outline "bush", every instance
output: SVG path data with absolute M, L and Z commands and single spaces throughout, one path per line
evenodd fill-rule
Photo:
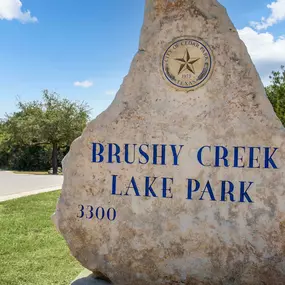
M 7 169 L 21 171 L 46 171 L 50 169 L 51 163 L 51 151 L 50 147 L 42 146 L 11 146 L 8 148 L 0 149 L 0 169 Z M 59 150 L 58 160 L 58 164 L 61 168 L 61 162 L 63 158 L 67 153 L 68 149 Z

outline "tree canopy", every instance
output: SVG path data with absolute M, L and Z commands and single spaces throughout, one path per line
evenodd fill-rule
M 80 136 L 89 118 L 89 106 L 83 102 L 81 103 L 73 102 L 67 99 L 62 99 L 56 92 L 50 93 L 48 90 L 44 90 L 42 100 L 24 103 L 19 101 L 18 106 L 19 110 L 11 115 L 7 115 L 7 119 L 2 128 L 6 128 L 6 139 L 15 144 L 33 147 L 41 145 L 52 145 L 52 162 L 53 174 L 57 174 L 58 164 L 58 152 L 60 148 L 65 148 L 70 145 L 73 140 L 79 136 Z
M 271 77 L 270 75 L 271 82 L 270 86 L 266 87 L 266 92 L 269 99 L 273 107 L 276 114 L 281 121 L 284 127 L 285 125 L 285 67 L 281 65 L 281 70 L 279 71 L 273 71 Z

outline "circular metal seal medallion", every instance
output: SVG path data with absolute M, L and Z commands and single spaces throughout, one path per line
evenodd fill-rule
M 178 90 L 190 91 L 200 87 L 208 81 L 213 69 L 213 55 L 208 45 L 201 39 L 193 37 L 183 37 L 174 40 L 168 47 L 163 56 L 162 61 L 162 68 L 164 77 L 172 86 Z

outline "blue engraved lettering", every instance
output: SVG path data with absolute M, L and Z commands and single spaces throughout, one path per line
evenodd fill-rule
M 164 144 L 161 145 L 155 144 L 153 146 L 153 163 L 154 165 L 158 165 L 159 164 L 158 162 L 158 158 L 161 158 L 161 162 L 160 165 L 166 165 L 166 145 Z M 158 154 L 158 147 L 161 146 L 161 155 Z
M 133 164 L 135 161 L 136 148 L 136 144 L 131 145 L 133 146 L 132 162 L 131 160 L 130 162 L 129 155 L 129 146 L 130 146 L 129 144 L 125 144 L 125 162 L 128 164 Z
M 245 167 L 243 157 L 242 155 L 240 158 L 239 154 L 239 150 L 242 149 L 243 149 L 244 153 L 246 148 L 244 147 L 240 147 L 236 146 L 238 147 L 234 147 L 234 166 L 232 167 L 239 168 L 243 168 Z M 240 166 L 240 162 L 242 163 Z
M 211 153 L 211 146 L 204 146 L 200 148 L 197 154 L 197 158 L 199 163 L 204 166 L 208 167 L 212 165 L 210 164 L 204 164 L 202 158 L 202 153 L 205 148 L 208 148 L 210 151 Z
M 117 175 L 112 175 L 112 195 L 122 195 L 122 192 L 119 194 L 116 193 L 117 187 Z
M 179 156 L 181 151 L 184 146 L 185 145 L 180 145 L 180 148 L 178 152 L 177 153 L 176 145 L 170 145 L 171 147 L 172 152 L 173 156 L 173 165 L 179 165 L 178 160 Z
M 133 176 L 130 182 L 128 188 L 127 186 L 127 191 L 125 195 L 125 196 L 129 196 L 128 191 L 131 189 L 133 189 L 136 195 L 136 196 L 140 196 L 140 195 L 136 182 L 134 177 Z
M 240 201 L 238 202 L 244 203 L 242 202 L 246 202 L 245 199 L 246 197 L 246 199 L 249 203 L 253 203 L 252 199 L 250 197 L 247 192 L 249 189 L 254 183 L 255 182 L 249 182 L 249 184 L 246 190 L 245 191 L 245 186 L 246 182 L 242 181 L 240 183 Z
M 209 195 L 211 199 L 211 201 L 216 201 L 215 197 L 213 193 L 213 191 L 211 185 L 209 181 L 207 181 L 207 183 L 205 187 L 199 200 L 204 200 L 203 197 L 206 192 L 208 192 Z
M 192 194 L 193 192 L 197 192 L 199 190 L 200 186 L 200 185 L 199 181 L 198 181 L 194 179 L 188 179 L 188 192 L 187 199 L 192 200 Z M 196 183 L 195 184 L 195 185 L 192 184 Z
M 235 202 L 234 193 L 233 195 L 234 189 L 234 184 L 232 182 L 228 181 L 222 181 L 221 190 L 221 201 L 226 201 L 227 199 L 226 200 L 226 195 L 229 195 L 230 201 Z M 228 183 L 228 187 L 227 189 L 227 185 Z
M 265 159 L 264 168 L 270 168 L 270 164 L 274 169 L 278 169 L 278 168 L 272 157 L 273 157 L 273 156 L 278 149 L 279 148 L 274 148 L 274 150 L 272 154 L 270 156 L 270 149 L 269 147 L 265 147 Z
M 173 185 L 173 178 L 167 178 L 163 177 L 162 180 L 162 197 L 165 198 L 173 198 L 173 195 L 171 191 L 171 187 L 167 185 L 169 184 L 167 182 L 169 179 L 172 183 Z M 169 192 L 170 196 L 167 195 Z
M 117 214 L 115 209 L 113 208 L 109 208 L 107 212 L 107 217 L 109 221 L 114 221 L 116 218 Z M 111 213 L 112 211 L 112 215 Z
M 149 161 L 149 155 L 142 149 L 144 145 L 148 150 L 149 146 L 148 144 L 142 144 L 139 148 L 139 152 L 141 155 L 145 160 L 144 163 L 140 158 L 139 160 L 139 164 L 147 164 Z
M 93 143 L 92 146 L 93 144 L 92 158 L 92 162 L 95 163 L 100 163 L 104 161 L 104 158 L 102 154 L 104 151 L 104 146 L 100 143 Z M 97 146 L 99 146 L 99 150 L 97 153 Z M 99 157 L 98 159 L 96 158 Z
M 150 197 L 150 196 L 157 197 L 157 196 L 152 187 L 152 186 L 156 180 L 157 178 L 158 177 L 153 177 L 153 180 L 150 184 L 150 177 L 146 177 L 145 180 L 145 196 Z
M 116 159 L 116 163 L 120 163 L 121 161 L 119 156 L 120 152 L 120 146 L 114 143 L 115 144 L 111 143 L 109 145 L 108 159 L 108 163 L 113 163 L 113 155 Z M 113 154 L 113 145 L 115 147 L 115 151 Z
M 105 213 L 105 212 L 104 208 L 100 207 L 99 206 L 96 210 L 96 218 L 100 220 L 104 219 Z M 99 214 L 99 210 L 101 210 L 101 215 Z
M 215 159 L 215 167 L 221 167 L 220 160 L 223 160 L 224 161 L 224 165 L 225 167 L 229 167 L 229 164 L 227 159 L 228 153 L 228 152 L 227 148 L 226 148 L 222 146 L 216 146 Z
M 261 148 L 259 147 L 249 147 L 249 168 L 260 168 L 259 159 L 258 161 L 259 157 L 257 157 L 259 156 L 255 157 L 255 150 L 258 150 L 260 154 L 260 152 Z M 255 162 L 259 164 L 255 166 L 254 167 Z

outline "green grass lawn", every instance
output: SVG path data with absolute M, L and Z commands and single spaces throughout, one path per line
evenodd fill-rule
M 56 203 L 59 196 L 59 191 L 55 191 L 0 203 L 0 285 L 51 285 L 55 284 L 68 285 L 82 270 L 81 266 L 70 254 L 64 240 L 56 230 L 51 220 L 51 216 L 55 210 Z

